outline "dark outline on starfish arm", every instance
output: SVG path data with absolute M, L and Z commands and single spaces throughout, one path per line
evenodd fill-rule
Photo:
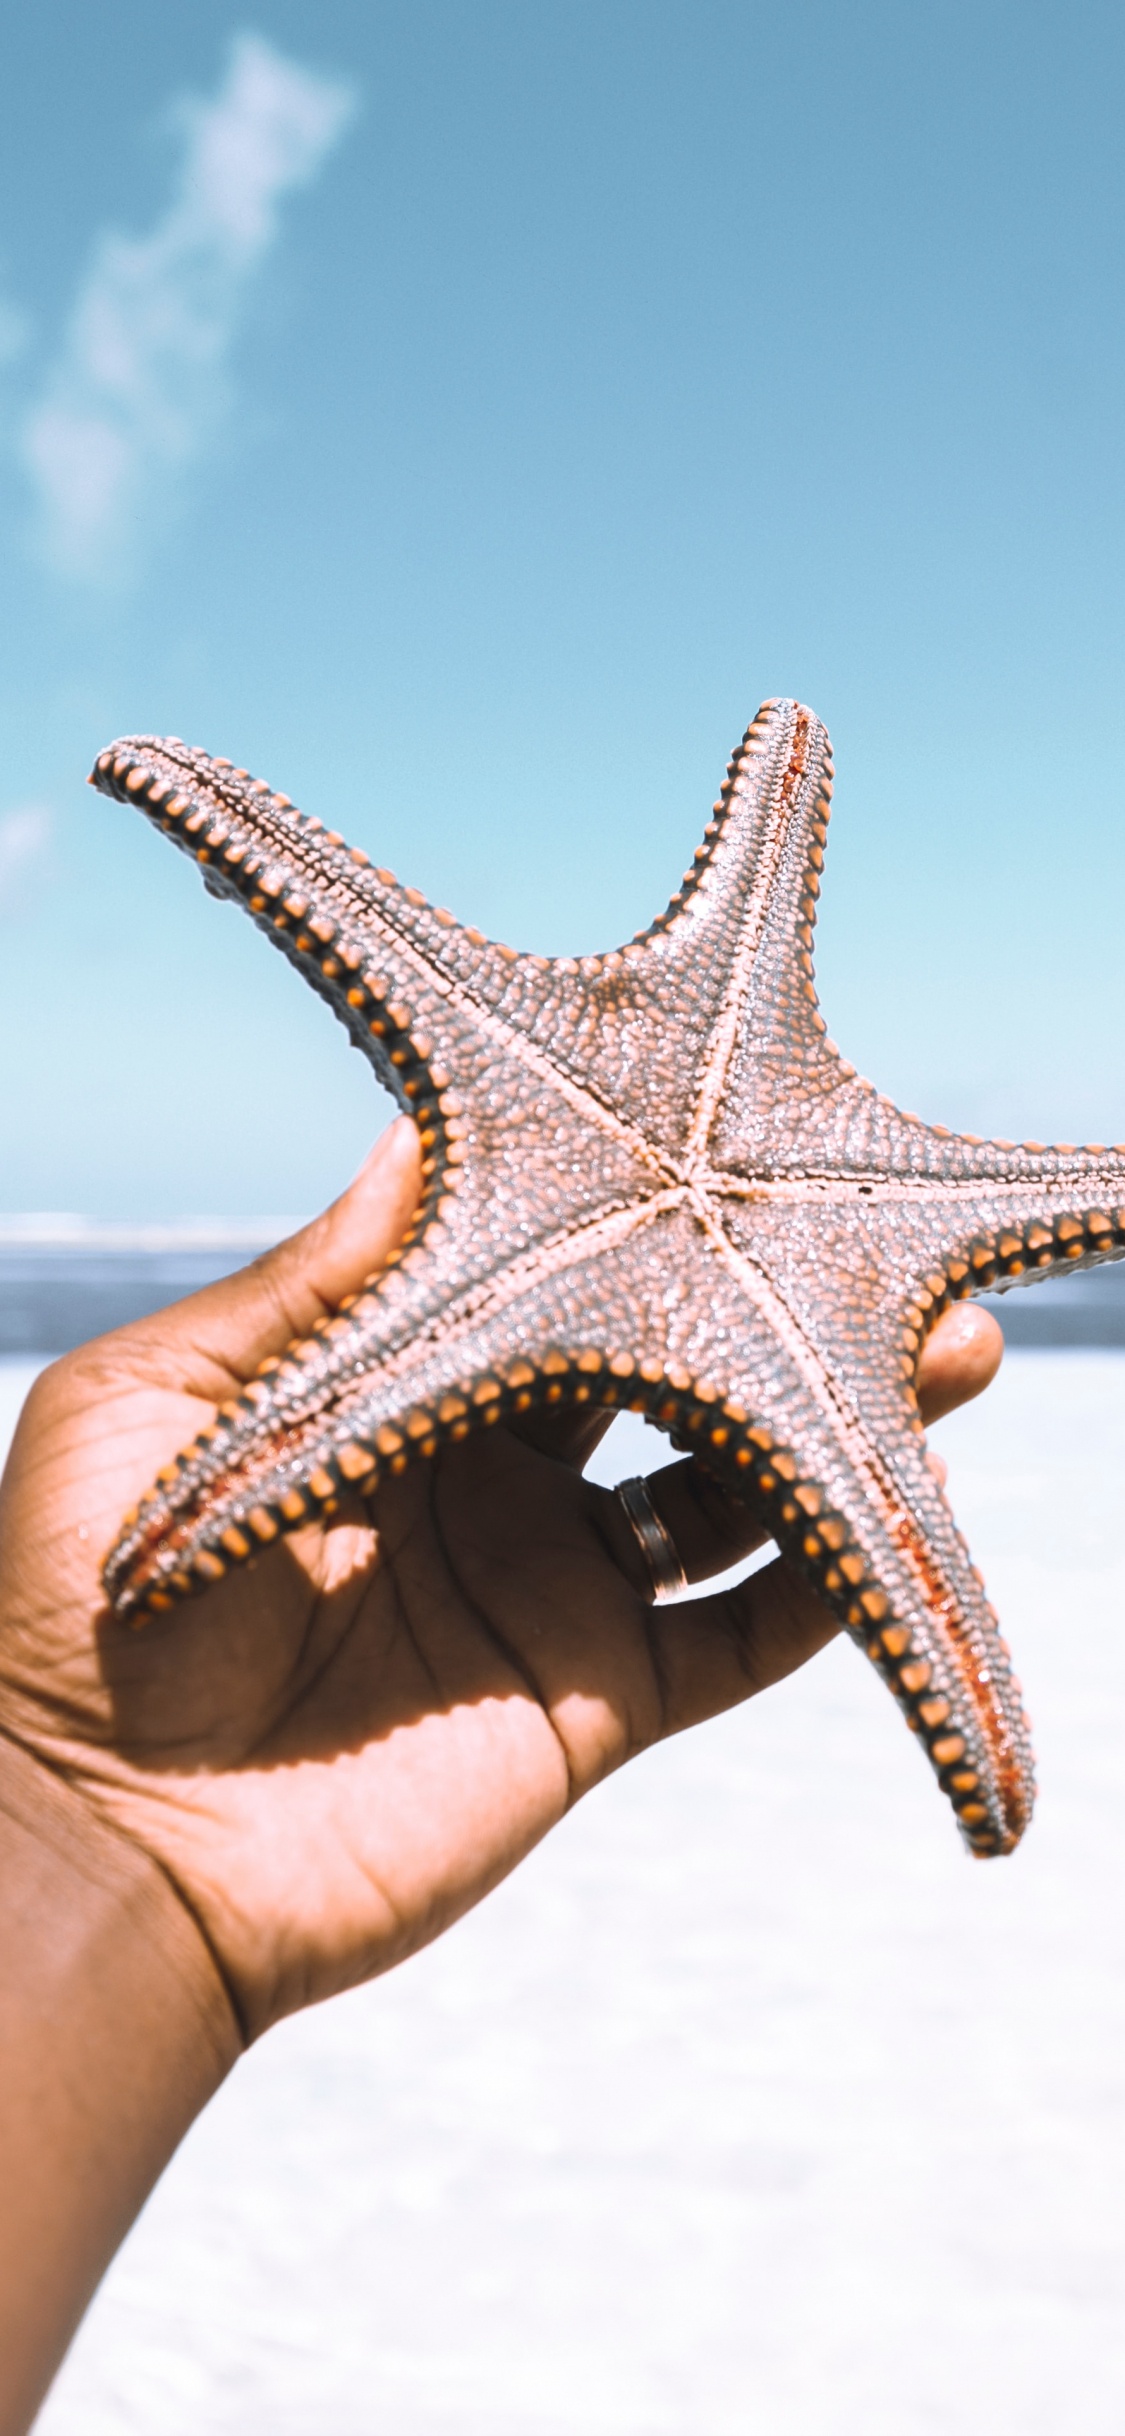
M 307 1339 L 272 1361 L 165 1472 L 124 1524 L 104 1574 L 117 1617 L 138 1624 L 199 1590 L 276 1539 L 470 1431 L 544 1407 L 586 1402 L 645 1414 L 746 1500 L 879 1670 L 925 1749 L 974 1854 L 1010 1851 L 1028 1823 L 1035 1788 L 1028 1725 L 994 1613 L 927 1458 L 913 1381 L 924 1335 L 954 1298 L 1080 1267 L 1125 1253 L 1125 1148 L 980 1142 L 901 1113 L 839 1056 L 817 1007 L 811 951 L 833 773 L 827 731 L 801 704 L 764 703 L 735 753 L 701 848 L 666 912 L 623 949 L 578 960 L 521 955 L 466 928 L 246 772 L 168 738 L 126 738 L 99 756 L 91 783 L 141 810 L 202 866 L 209 889 L 239 902 L 327 1001 L 421 1131 L 423 1195 L 400 1250 Z

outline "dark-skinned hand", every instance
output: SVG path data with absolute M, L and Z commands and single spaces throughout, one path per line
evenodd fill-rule
M 418 1193 L 417 1136 L 403 1119 L 384 1136 L 352 1188 L 320 1219 L 238 1276 L 56 1361 L 33 1386 L 0 1489 L 0 1729 L 160 1865 L 204 1935 L 247 2039 L 290 2011 L 387 1968 L 436 1935 L 501 1879 L 585 1791 L 646 1747 L 766 1688 L 816 1654 L 837 1628 L 805 1582 L 779 1558 L 733 1591 L 657 1609 L 647 1603 L 644 1567 L 616 1500 L 581 1476 L 596 1432 L 577 1414 L 521 1439 L 503 1427 L 481 1432 L 381 1489 L 376 1506 L 288 1539 L 169 1617 L 133 1634 L 107 1615 L 99 1570 L 123 1516 L 162 1466 L 271 1355 L 305 1333 L 386 1255 L 407 1223 Z M 749 1517 L 690 1459 L 655 1474 L 653 1494 L 693 1583 L 723 1570 L 761 1541 Z M 988 1384 L 1002 1347 L 995 1321 L 963 1305 L 936 1326 L 920 1357 L 922 1415 L 930 1421 Z

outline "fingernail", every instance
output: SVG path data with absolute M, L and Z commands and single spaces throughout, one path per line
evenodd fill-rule
M 417 1131 L 411 1118 L 405 1115 L 399 1115 L 394 1118 L 375 1142 L 361 1164 L 354 1181 L 358 1181 L 401 1154 L 410 1143 L 416 1151 L 418 1144 Z

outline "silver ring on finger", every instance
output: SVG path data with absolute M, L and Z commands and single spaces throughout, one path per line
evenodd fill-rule
M 688 1579 L 672 1537 L 654 1505 L 647 1480 L 640 1476 L 627 1479 L 617 1486 L 614 1493 L 628 1521 L 642 1556 L 651 1585 L 651 1604 L 661 1604 L 675 1598 L 689 1587 Z

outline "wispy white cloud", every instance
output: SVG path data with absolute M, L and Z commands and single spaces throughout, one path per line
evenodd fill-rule
M 225 369 L 249 283 L 277 239 L 282 199 L 313 181 L 349 120 L 355 102 L 349 88 L 290 61 L 259 37 L 246 34 L 234 41 L 225 82 L 212 102 L 183 102 L 176 111 L 185 149 L 181 174 L 168 209 L 149 234 L 138 239 L 107 232 L 98 243 L 62 352 L 24 428 L 23 451 L 38 494 L 43 547 L 58 570 L 78 578 L 112 582 L 135 568 L 187 469 L 210 439 L 227 398 Z
M 13 808 L 0 817 L 0 916 L 10 911 L 17 900 L 20 882 L 28 869 L 44 852 L 50 839 L 52 824 L 50 811 L 40 805 L 29 804 Z

